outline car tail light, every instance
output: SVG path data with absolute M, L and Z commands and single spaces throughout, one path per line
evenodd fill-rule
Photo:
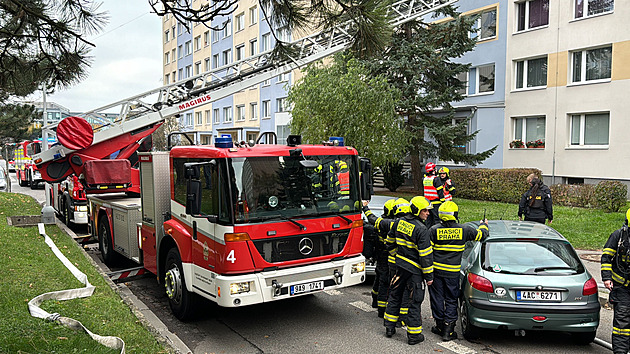
M 487 278 L 477 275 L 473 273 L 469 273 L 468 276 L 468 281 L 471 286 L 476 289 L 483 292 L 492 293 L 493 291 L 493 285 Z
M 593 277 L 591 278 L 585 282 L 583 288 L 583 295 L 586 296 L 596 294 L 598 291 L 597 284 Z

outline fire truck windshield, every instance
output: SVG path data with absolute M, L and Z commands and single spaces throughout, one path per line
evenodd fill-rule
M 227 168 L 230 182 L 230 189 L 236 223 L 254 222 L 275 219 L 280 215 L 284 218 L 302 217 L 360 212 L 358 169 L 355 156 L 347 155 L 328 155 L 326 156 L 305 156 L 306 159 L 317 161 L 318 165 L 314 168 L 304 167 L 300 162 L 304 157 L 279 156 L 235 158 L 229 159 Z

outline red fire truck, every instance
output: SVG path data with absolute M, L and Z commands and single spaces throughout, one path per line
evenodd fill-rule
M 284 299 L 314 292 L 354 285 L 365 280 L 365 259 L 362 255 L 362 238 L 361 199 L 369 199 L 371 192 L 371 168 L 369 160 L 359 158 L 356 149 L 344 145 L 341 138 L 322 145 L 303 145 L 299 136 L 289 136 L 287 146 L 255 142 L 232 142 L 231 137 L 216 137 L 214 145 L 176 146 L 165 152 L 138 153 L 139 168 L 135 168 L 132 159 L 137 150 L 166 119 L 217 100 L 347 48 L 353 39 L 347 24 L 340 28 L 307 36 L 292 43 L 301 49 L 298 56 L 284 60 L 270 59 L 268 51 L 180 82 L 168 85 L 86 113 L 84 118 L 98 119 L 104 112 L 117 108 L 120 113 L 118 120 L 94 130 L 83 118 L 71 117 L 46 128 L 56 135 L 60 144 L 33 156 L 45 181 L 58 182 L 74 175 L 86 191 L 125 192 L 87 195 L 91 234 L 97 238 L 104 261 L 111 264 L 120 256 L 130 259 L 157 275 L 157 280 L 164 284 L 172 311 L 180 320 L 194 315 L 196 294 L 223 306 L 234 307 Z M 411 1 L 403 0 L 390 5 L 393 26 L 423 15 L 454 0 Z

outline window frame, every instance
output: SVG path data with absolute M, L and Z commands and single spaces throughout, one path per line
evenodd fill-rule
M 260 52 L 264 52 L 270 50 L 271 48 L 271 35 L 270 33 L 266 33 L 261 35 L 261 48 Z
M 250 26 L 255 25 L 258 21 L 258 11 L 257 6 L 254 6 L 249 8 L 249 24 Z
M 286 108 L 287 102 L 287 97 L 277 97 L 276 100 L 276 113 L 288 112 L 289 110 L 287 106 Z
M 581 20 L 595 17 L 614 13 L 614 11 L 615 5 L 614 0 L 612 2 L 612 9 L 609 11 L 599 13 L 591 15 L 588 15 L 589 0 L 583 0 L 582 5 L 583 7 L 582 12 L 582 16 L 578 17 L 577 15 L 578 9 L 578 3 L 576 3 L 580 0 L 574 0 L 573 3 L 573 20 Z
M 205 125 L 211 125 L 212 123 L 212 114 L 210 109 L 204 111 L 205 123 Z
M 226 106 L 228 107 L 223 107 L 223 123 L 229 123 L 233 122 L 232 111 L 232 106 Z
M 604 111 L 600 112 L 568 113 L 568 124 L 569 128 L 568 139 L 568 149 L 580 149 L 584 148 L 593 149 L 608 149 L 610 145 L 611 131 L 611 126 L 610 111 Z M 586 116 L 599 115 L 603 114 L 608 114 L 608 131 L 607 144 L 585 144 L 586 130 Z M 580 127 L 579 138 L 578 144 L 573 144 L 573 119 L 576 115 L 580 117 Z
M 569 86 L 576 85 L 580 85 L 596 83 L 610 82 L 612 78 L 612 73 L 613 47 L 612 43 L 604 46 L 593 47 L 570 51 L 569 60 L 570 71 L 569 74 Z M 610 48 L 610 77 L 606 78 L 602 78 L 589 80 L 586 79 L 587 59 L 587 52 L 594 50 L 603 49 L 606 48 Z M 577 53 L 581 53 L 580 64 L 580 81 L 574 81 L 575 73 L 575 56 Z
M 258 119 L 259 112 L 258 111 L 258 102 L 250 102 L 250 120 L 254 121 Z
M 532 141 L 541 140 L 546 141 L 546 136 L 547 122 L 546 115 L 529 115 L 527 116 L 517 116 L 511 117 L 513 122 L 512 131 L 512 140 L 521 140 L 525 145 L 528 141 Z M 528 120 L 536 120 L 542 118 L 544 121 L 543 137 L 536 136 L 535 138 L 531 140 L 527 139 L 527 125 Z M 518 120 L 522 120 L 521 125 L 521 136 L 517 138 Z
M 243 122 L 241 121 L 245 121 L 246 118 L 245 105 L 243 104 L 236 106 L 236 121 Z
M 263 100 L 261 103 L 261 119 L 270 119 L 271 117 L 271 101 L 269 100 Z
M 195 52 L 201 50 L 201 35 L 194 37 L 194 48 L 193 48 Z
M 202 111 L 199 111 L 195 112 L 195 125 L 197 126 L 201 126 L 203 123 L 203 113 Z
M 477 19 L 475 24 L 476 28 L 475 30 L 470 32 L 470 38 L 477 38 L 477 42 L 481 42 L 489 40 L 496 39 L 498 35 L 498 27 L 497 23 L 498 19 L 497 17 L 498 11 L 497 7 L 487 9 L 483 10 L 475 14 L 480 16 Z M 494 35 L 486 38 L 482 38 L 482 24 L 483 14 L 489 12 L 494 12 L 495 21 L 494 28 Z
M 255 55 L 258 54 L 258 39 L 256 38 L 254 38 L 249 41 L 250 57 Z
M 515 2 L 516 10 L 516 16 L 515 23 L 516 27 L 515 29 L 515 33 L 520 33 L 549 27 L 549 0 L 546 0 L 548 5 L 547 14 L 547 23 L 545 24 L 533 27 L 529 27 L 530 19 L 530 4 L 536 0 L 527 0 L 523 1 Z M 520 9 L 520 5 L 524 5 L 525 12 L 524 19 L 523 29 L 519 29 Z M 541 1 L 546 1 L 544 0 L 540 0 Z
M 216 124 L 220 124 L 221 120 L 221 112 L 220 108 L 214 108 L 213 111 L 213 123 Z
M 529 66 L 530 61 L 542 59 L 546 59 L 546 65 L 548 69 L 548 55 L 543 56 L 529 58 L 518 60 L 514 60 L 514 85 L 513 87 L 515 91 L 521 91 L 537 89 L 546 88 L 548 83 L 548 72 L 545 73 L 545 84 L 543 85 L 527 87 L 528 80 Z M 519 71 L 518 64 L 523 62 L 523 66 L 522 81 L 523 87 L 518 87 L 518 81 Z
M 237 15 L 234 16 L 234 26 L 235 24 L 234 32 L 237 33 L 245 29 L 245 12 L 242 12 Z
M 230 20 L 228 20 L 224 22 L 224 27 L 222 31 L 224 39 L 231 36 L 232 34 L 232 21 Z
M 186 41 L 184 44 L 185 57 L 192 54 L 192 41 Z
M 245 45 L 244 43 L 238 44 L 240 45 L 235 46 L 235 61 L 239 61 L 245 59 Z
M 475 67 L 475 79 L 476 77 L 475 86 L 475 92 L 471 95 L 469 96 L 487 95 L 491 95 L 495 93 L 496 89 L 496 64 L 494 63 L 490 63 L 492 64 L 488 64 L 480 65 Z M 491 65 L 494 69 L 495 77 L 495 84 L 492 91 L 487 91 L 481 92 L 480 89 L 480 72 L 479 68 L 487 67 Z

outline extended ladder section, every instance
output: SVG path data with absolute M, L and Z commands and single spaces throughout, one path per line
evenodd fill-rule
M 102 126 L 95 128 L 92 146 L 109 141 L 123 135 L 129 136 L 148 127 L 161 123 L 166 119 L 196 107 L 210 103 L 267 80 L 329 56 L 350 46 L 354 38 L 353 22 L 349 21 L 329 30 L 316 33 L 291 42 L 292 47 L 299 49 L 295 55 L 284 59 L 272 61 L 270 50 L 196 76 L 143 93 L 85 113 L 81 117 L 94 122 L 103 122 Z M 395 27 L 425 15 L 439 8 L 455 3 L 458 0 L 401 0 L 391 5 L 388 10 L 391 25 Z M 58 162 L 69 159 L 76 150 L 57 145 L 34 156 L 34 160 L 38 167 L 53 161 Z M 107 121 L 105 113 L 113 110 L 119 110 L 118 118 L 113 122 Z M 57 123 L 43 128 L 51 132 L 56 131 Z M 128 140 L 123 141 L 128 145 Z

